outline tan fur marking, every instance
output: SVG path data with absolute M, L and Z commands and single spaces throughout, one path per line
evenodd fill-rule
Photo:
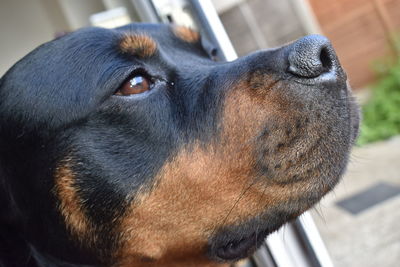
M 119 45 L 120 48 L 122 52 L 131 54 L 138 57 L 143 58 L 147 58 L 152 56 L 155 52 L 157 48 L 156 42 L 150 37 L 146 35 L 142 34 L 126 34 L 122 39 Z
M 67 227 L 73 235 L 77 237 L 81 241 L 85 241 L 85 243 L 93 241 L 92 230 L 93 228 L 90 222 L 84 213 L 82 209 L 82 205 L 76 190 L 75 183 L 75 176 L 72 171 L 68 164 L 68 160 L 65 160 L 64 164 L 57 168 L 55 175 L 55 186 L 54 191 L 56 195 L 60 202 L 59 205 L 59 209 L 65 221 Z
M 200 39 L 200 34 L 196 31 L 184 26 L 175 26 L 174 28 L 173 26 L 173 31 L 176 36 L 182 40 L 189 43 L 195 43 L 199 41 Z
M 117 266 L 171 266 L 201 266 L 207 266 L 207 260 L 204 254 L 208 238 L 217 229 L 222 226 L 240 223 L 261 213 L 269 208 L 284 202 L 289 198 L 300 196 L 306 191 L 312 190 L 309 182 L 299 182 L 295 185 L 289 184 L 281 185 L 267 179 L 260 181 L 254 181 L 255 173 L 254 140 L 264 126 L 265 118 L 275 118 L 286 113 L 285 106 L 279 106 L 285 101 L 273 94 L 268 97 L 255 96 L 260 100 L 255 102 L 253 94 L 246 93 L 247 84 L 243 82 L 230 92 L 226 99 L 223 113 L 222 136 L 215 142 L 205 147 L 198 144 L 193 144 L 183 149 L 163 167 L 156 178 L 157 184 L 152 192 L 139 194 L 121 224 L 122 240 L 123 248 L 116 253 L 116 259 L 124 259 Z M 149 258 L 154 261 L 148 265 L 140 262 L 139 258 Z M 179 265 L 179 260 L 185 264 Z

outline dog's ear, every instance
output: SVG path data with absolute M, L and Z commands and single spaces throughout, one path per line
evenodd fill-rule
M 27 131 L 35 131 L 43 129 L 55 128 L 67 123 L 79 114 L 85 109 L 84 96 L 79 94 L 79 90 L 83 90 L 84 86 L 77 81 L 72 82 L 67 79 L 74 75 L 73 70 L 81 67 L 77 62 L 75 65 L 76 59 L 71 59 L 75 64 L 63 62 L 69 60 L 68 55 L 62 55 L 62 48 L 50 42 L 39 47 L 16 63 L 2 78 L 0 89 L 0 108 L 1 120 L 15 129 Z
M 4 159 L 6 157 L 5 140 L 2 136 L 5 128 L 5 125 L 2 119 L 3 115 L 0 111 L 0 208 L 0 233 L 2 230 L 2 222 L 9 219 L 10 215 L 10 198 L 8 184 L 6 179 L 6 175 Z M 0 92 L 1 90 L 2 84 L 3 79 L 0 79 Z M 0 108 L 2 104 L 3 99 L 0 99 Z
M 7 120 L 3 111 L 1 111 L 4 104 L 7 100 L 2 97 L 3 83 L 4 79 L 0 79 L 0 162 L 0 266 L 31 266 L 30 254 L 30 250 L 28 245 L 21 235 L 22 227 L 21 212 L 16 203 L 10 182 L 12 181 L 13 177 L 10 177 L 8 159 L 13 156 L 9 154 L 9 149 L 14 146 L 9 143 L 10 139 L 9 136 L 13 131 L 8 129 Z
M 53 129 L 81 119 L 92 111 L 110 94 L 110 90 L 115 87 L 114 81 L 111 77 L 119 70 L 109 68 L 111 56 L 109 51 L 116 41 L 109 36 L 116 38 L 111 30 L 93 28 L 89 28 L 68 34 L 62 37 L 41 45 L 27 55 L 14 65 L 2 78 L 0 89 L 0 115 L 9 123 L 13 123 L 27 131 L 31 130 L 36 131 L 44 129 Z M 112 39 L 108 42 L 103 41 Z
M 10 203 L 9 196 L 6 184 L 5 176 L 2 164 L 0 163 L 0 207 L 1 205 L 0 214 L 0 224 L 1 226 L 1 222 L 5 221 L 9 216 L 8 215 L 10 211 L 10 207 L 9 209 Z M 1 232 L 1 227 L 0 230 Z M 1 141 L 0 143 L 1 145 Z

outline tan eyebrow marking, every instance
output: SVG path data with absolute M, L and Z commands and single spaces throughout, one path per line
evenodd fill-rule
M 175 35 L 176 36 L 182 40 L 189 43 L 194 43 L 199 41 L 200 39 L 200 33 L 188 27 L 182 26 L 174 26 L 173 28 L 173 32 Z
M 143 58 L 151 57 L 155 52 L 157 48 L 157 45 L 155 41 L 150 37 L 144 34 L 126 34 L 121 40 L 119 44 L 119 47 L 122 52 L 131 54 L 138 57 Z

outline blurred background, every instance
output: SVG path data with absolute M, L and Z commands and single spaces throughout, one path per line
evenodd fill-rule
M 236 51 L 239 56 L 261 49 L 276 47 L 308 34 L 319 33 L 330 38 L 346 71 L 357 98 L 362 105 L 363 121 L 359 141 L 352 154 L 348 171 L 341 184 L 310 212 L 329 254 L 333 266 L 400 266 L 400 40 L 400 0 L 212 0 L 215 8 L 203 9 L 204 13 L 216 11 Z M 179 0 L 0 0 L 0 77 L 18 60 L 41 43 L 48 41 L 59 35 L 87 26 L 114 27 L 137 21 L 175 23 L 195 28 L 199 27 L 189 1 Z M 270 266 L 282 266 L 275 262 Z

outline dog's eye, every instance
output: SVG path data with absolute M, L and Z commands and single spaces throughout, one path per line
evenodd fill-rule
M 147 91 L 151 89 L 152 80 L 145 75 L 137 74 L 129 79 L 123 83 L 121 87 L 116 91 L 115 95 L 119 95 L 126 96 L 135 94 L 139 94 Z

